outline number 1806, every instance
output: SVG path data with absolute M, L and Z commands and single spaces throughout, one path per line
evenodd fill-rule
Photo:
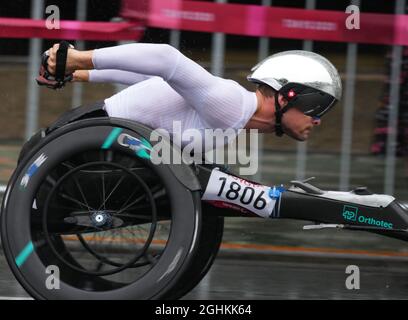
M 234 181 L 230 182 L 226 189 L 225 198 L 229 200 L 237 200 L 244 205 L 248 205 L 252 204 L 253 207 L 258 210 L 262 210 L 266 207 L 267 203 L 263 196 L 265 193 L 264 189 L 257 195 L 257 191 L 255 188 L 248 186 L 243 187 L 238 183 Z M 220 177 L 221 185 L 220 189 L 217 195 L 218 197 L 222 197 L 222 195 L 226 187 L 227 183 L 227 177 Z

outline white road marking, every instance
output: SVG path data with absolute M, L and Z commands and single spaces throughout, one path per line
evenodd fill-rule
M 0 300 L 34 300 L 33 298 L 29 297 L 14 297 L 0 296 Z

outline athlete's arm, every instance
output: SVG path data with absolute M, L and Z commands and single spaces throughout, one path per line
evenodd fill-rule
M 93 69 L 100 70 L 120 70 L 140 74 L 159 76 L 165 80 L 174 89 L 186 98 L 191 97 L 192 104 L 197 104 L 197 96 L 193 93 L 197 92 L 209 94 L 220 93 L 218 85 L 222 79 L 214 76 L 208 72 L 198 64 L 185 56 L 181 52 L 169 45 L 163 44 L 136 43 L 85 51 L 81 51 L 74 49 L 69 49 L 66 66 L 66 73 L 68 74 L 78 70 L 89 70 Z M 56 63 L 56 53 L 59 47 L 58 43 L 49 50 L 48 69 L 53 74 L 55 73 Z
M 89 79 L 89 70 L 77 70 L 73 73 L 73 77 L 72 82 L 90 82 Z
M 178 50 L 167 44 L 157 44 L 135 43 L 87 51 L 80 51 L 73 49 L 68 50 L 67 72 L 78 70 L 94 69 L 101 70 L 112 69 L 157 76 L 166 81 L 172 89 L 182 96 L 189 105 L 196 110 L 209 127 L 218 128 L 226 128 L 235 127 L 243 128 L 249 118 L 256 109 L 256 98 L 255 94 L 247 90 L 234 81 L 214 76 L 198 64 L 185 56 Z M 55 45 L 50 51 L 49 65 L 51 74 L 55 67 L 55 54 L 59 45 Z
M 133 72 L 140 74 L 148 74 L 158 76 L 167 82 L 169 86 L 185 99 L 188 104 L 197 111 L 202 119 L 207 123 L 209 127 L 218 128 L 242 127 L 249 113 L 254 112 L 256 108 L 256 97 L 234 81 L 214 76 L 197 63 L 187 57 L 170 45 L 164 44 L 156 44 L 136 43 L 93 50 L 92 63 L 95 69 L 115 69 Z
M 126 71 L 118 70 L 76 70 L 73 74 L 73 82 L 81 82 L 104 83 L 114 83 L 128 85 L 132 85 L 151 78 L 152 76 L 140 74 L 135 73 Z

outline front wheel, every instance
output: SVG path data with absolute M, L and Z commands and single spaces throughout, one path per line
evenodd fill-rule
M 6 258 L 17 280 L 36 299 L 159 299 L 168 298 L 190 265 L 197 249 L 201 228 L 201 205 L 199 191 L 188 190 L 166 165 L 154 165 L 145 157 L 138 156 L 134 151 L 117 143 L 120 133 L 141 141 L 147 138 L 148 130 L 143 126 L 105 119 L 96 121 L 81 121 L 52 133 L 45 143 L 20 163 L 8 187 L 3 201 L 1 235 Z

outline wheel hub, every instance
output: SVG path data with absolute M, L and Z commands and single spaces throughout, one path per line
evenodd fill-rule
M 104 211 L 97 211 L 91 214 L 91 221 L 93 226 L 98 228 L 105 227 L 110 227 L 112 224 L 113 219 L 112 218 L 111 214 L 108 213 Z

